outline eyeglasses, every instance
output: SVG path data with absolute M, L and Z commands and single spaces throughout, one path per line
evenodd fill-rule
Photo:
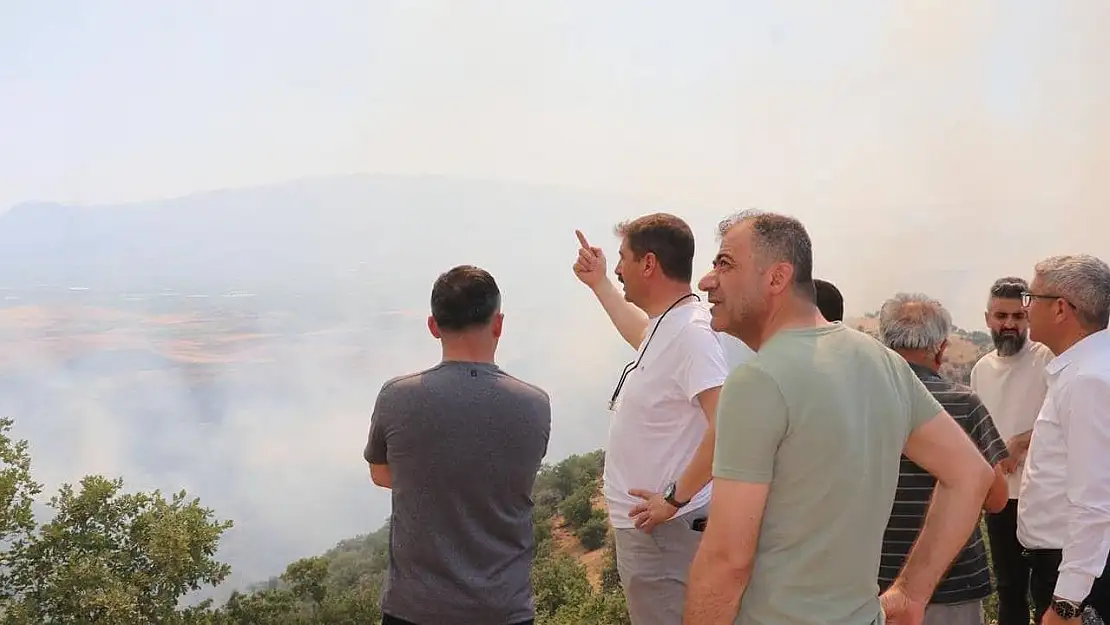
M 1022 306 L 1026 308 L 1030 306 L 1032 299 L 1043 299 L 1054 300 L 1058 299 L 1062 300 L 1074 309 L 1075 305 L 1066 298 L 1062 296 L 1049 294 L 1038 294 L 1027 291 L 1022 291 L 1021 296 Z
M 689 293 L 679 298 L 666 309 L 660 316 L 658 320 L 655 324 L 636 360 L 627 364 L 623 370 L 617 385 L 611 396 L 608 406 L 610 411 L 615 410 L 616 402 L 627 377 L 640 363 L 650 344 L 651 340 L 666 314 L 668 313 L 681 302 L 687 298 L 692 297 L 700 301 L 700 297 L 695 293 Z

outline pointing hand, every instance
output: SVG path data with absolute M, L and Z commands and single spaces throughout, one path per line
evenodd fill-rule
M 575 230 L 580 246 L 577 259 L 573 266 L 574 273 L 580 281 L 592 288 L 605 279 L 606 271 L 606 260 L 604 254 L 600 248 L 591 246 L 580 230 Z

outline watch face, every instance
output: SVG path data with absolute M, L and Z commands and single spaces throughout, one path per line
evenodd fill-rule
M 1058 615 L 1065 620 L 1073 619 L 1079 617 L 1081 613 L 1079 607 L 1067 602 L 1058 600 L 1053 602 L 1052 607 L 1054 611 Z

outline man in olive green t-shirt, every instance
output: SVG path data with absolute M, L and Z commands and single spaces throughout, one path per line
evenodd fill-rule
M 899 356 L 865 333 L 825 321 L 812 303 L 812 244 L 803 226 L 792 217 L 748 211 L 721 224 L 721 245 L 712 270 L 699 285 L 713 305 L 712 328 L 738 337 L 758 352 L 755 358 L 734 370 L 723 386 L 718 409 L 710 521 L 691 570 L 684 622 L 690 625 L 872 625 L 885 623 L 919 625 L 933 590 L 975 527 L 993 472 L 973 444 Z M 883 534 L 891 512 L 902 453 L 937 477 L 936 496 L 925 525 L 902 574 L 879 601 L 877 578 Z

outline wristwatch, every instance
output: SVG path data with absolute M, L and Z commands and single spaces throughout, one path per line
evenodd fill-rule
M 1080 616 L 1082 612 L 1082 605 L 1070 601 L 1054 597 L 1051 605 L 1052 609 L 1061 619 L 1066 620 L 1074 619 Z
M 666 488 L 663 494 L 665 501 L 676 508 L 681 508 L 688 504 L 690 501 L 680 502 L 675 499 L 676 489 L 676 482 L 671 482 Z

